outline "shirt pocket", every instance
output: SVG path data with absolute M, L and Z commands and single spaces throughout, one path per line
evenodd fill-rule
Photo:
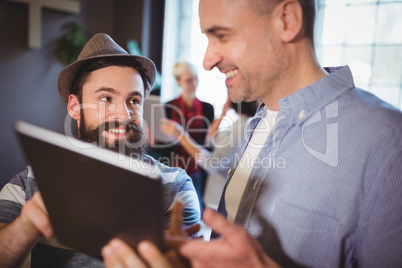
M 325 232 L 336 233 L 340 223 L 335 213 L 324 211 L 320 206 L 320 211 L 316 208 L 306 208 L 296 204 L 292 204 L 284 201 L 277 201 L 275 205 L 274 216 L 282 220 L 282 223 L 285 222 L 292 227 L 301 231 L 308 231 Z
M 322 206 L 319 210 L 313 207 L 307 208 L 296 204 L 292 204 L 284 201 L 277 201 L 274 206 L 273 212 L 271 216 L 272 222 L 275 226 L 281 241 L 283 249 L 291 256 L 302 261 L 305 265 L 313 267 L 337 267 L 341 259 L 342 245 L 341 224 L 338 218 L 329 211 L 323 211 Z

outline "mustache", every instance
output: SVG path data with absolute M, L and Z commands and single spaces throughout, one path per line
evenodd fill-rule
M 141 132 L 143 132 L 144 128 L 143 127 L 136 124 L 132 121 L 126 121 L 122 122 L 116 121 L 109 121 L 102 123 L 99 127 L 98 126 L 99 130 L 104 130 L 108 131 L 111 129 L 116 128 L 120 128 L 122 125 L 127 131 L 131 130 L 138 133 Z

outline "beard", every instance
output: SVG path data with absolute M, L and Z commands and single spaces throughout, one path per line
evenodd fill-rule
M 100 147 L 108 149 L 132 157 L 139 158 L 147 152 L 148 148 L 146 141 L 147 138 L 143 127 L 135 124 L 129 121 L 120 122 L 118 121 L 111 121 L 105 122 L 101 124 L 96 128 L 90 129 L 86 123 L 83 111 L 81 111 L 80 122 L 78 129 L 78 132 L 80 140 L 98 145 Z M 128 134 L 126 138 L 116 139 L 112 142 L 106 137 L 102 135 L 103 131 L 107 131 L 110 129 L 121 127 L 119 126 L 124 126 Z

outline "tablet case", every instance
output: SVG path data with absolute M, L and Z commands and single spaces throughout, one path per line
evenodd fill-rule
M 146 123 L 156 142 L 167 143 L 167 144 L 174 143 L 178 143 L 175 139 L 163 133 L 160 128 L 160 118 L 166 118 L 166 113 L 164 104 L 160 102 L 160 97 L 158 96 L 150 95 L 144 100 L 143 111 L 144 123 Z
M 16 125 L 16 130 L 26 158 L 31 165 L 51 221 L 54 231 L 59 242 L 67 246 L 101 259 L 101 248 L 116 236 L 135 248 L 140 241 L 147 240 L 152 241 L 162 250 L 164 249 L 163 240 L 162 213 L 161 209 L 162 197 L 161 180 L 156 168 L 149 163 L 133 159 L 123 155 L 85 143 L 63 135 L 20 121 Z

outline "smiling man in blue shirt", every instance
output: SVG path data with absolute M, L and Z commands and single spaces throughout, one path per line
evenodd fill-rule
M 315 10 L 315 0 L 200 0 L 199 8 L 201 29 L 207 36 L 209 42 L 203 63 L 206 70 L 217 68 L 225 74 L 229 97 L 233 101 L 250 101 L 260 99 L 263 103 L 250 123 L 249 130 L 231 168 L 221 201 L 219 210 L 223 216 L 210 210 L 204 212 L 203 219 L 220 237 L 207 242 L 194 240 L 186 243 L 180 248 L 180 253 L 189 259 L 194 267 L 391 267 L 402 267 L 402 113 L 369 93 L 355 87 L 349 67 L 322 68 L 315 59 L 313 37 Z M 118 259 L 122 252 L 115 250 L 106 252 L 110 261 Z

